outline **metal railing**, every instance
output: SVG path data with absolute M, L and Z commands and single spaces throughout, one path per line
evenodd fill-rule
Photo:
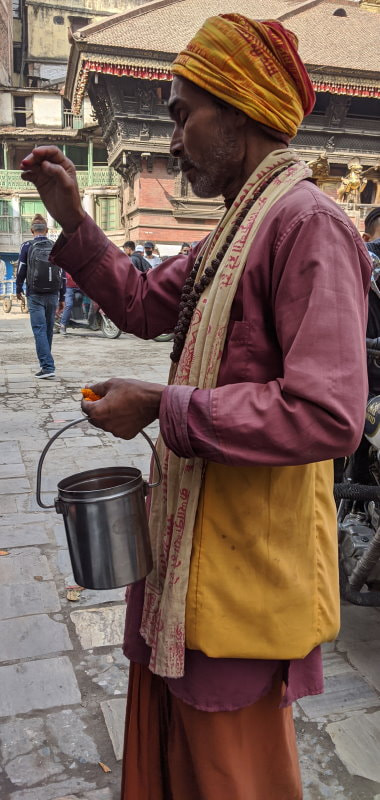
M 63 112 L 63 128 L 70 128 L 76 130 L 80 129 L 84 127 L 84 121 L 83 114 L 77 115 L 74 114 L 70 111 L 65 109 Z
M 15 232 L 15 218 L 12 216 L 8 216 L 2 215 L 4 216 L 0 216 L 0 233 L 10 234 Z
M 120 182 L 120 176 L 111 168 L 105 166 L 103 167 L 94 167 L 89 171 L 77 171 L 78 184 L 80 188 L 94 187 L 99 186 L 99 187 L 118 186 Z M 12 191 L 19 191 L 31 189 L 31 185 L 21 179 L 20 170 L 3 170 L 0 170 L 0 188 Z

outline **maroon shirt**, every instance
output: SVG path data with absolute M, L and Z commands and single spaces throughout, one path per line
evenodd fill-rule
M 310 182 L 304 180 L 273 205 L 257 233 L 233 303 L 216 389 L 170 386 L 164 390 L 160 411 L 160 428 L 167 446 L 181 457 L 195 456 L 231 465 L 294 465 L 338 457 L 355 451 L 362 435 L 367 389 L 367 376 L 365 350 L 366 302 L 371 270 L 366 248 L 354 226 L 337 205 Z M 194 263 L 198 248 L 194 248 L 188 258 L 174 257 L 148 273 L 139 273 L 128 259 L 87 217 L 68 241 L 61 237 L 52 253 L 52 260 L 74 275 L 77 282 L 122 329 L 148 340 L 175 327 L 181 288 Z M 185 677 L 167 682 L 172 692 L 201 710 L 230 710 L 251 704 L 268 691 L 277 670 L 281 668 L 289 686 L 284 703 L 323 690 L 320 647 L 302 660 L 288 662 L 235 659 L 210 659 L 202 653 L 186 650 Z M 127 612 L 125 652 L 132 660 L 149 663 L 149 651 L 139 634 L 144 585 L 140 582 L 131 588 Z

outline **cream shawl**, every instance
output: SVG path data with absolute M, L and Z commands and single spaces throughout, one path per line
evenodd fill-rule
M 200 388 L 215 388 L 230 315 L 231 306 L 255 236 L 263 220 L 276 201 L 300 181 L 310 176 L 311 172 L 292 150 L 278 150 L 270 154 L 250 177 L 233 204 L 226 212 L 213 235 L 206 241 L 197 281 L 225 242 L 243 208 L 248 205 L 247 213 L 225 255 L 213 280 L 201 295 L 193 315 L 179 363 L 172 368 L 169 383 L 194 386 Z M 185 613 L 194 525 L 202 482 L 204 466 L 203 458 L 182 459 L 169 451 L 160 435 L 156 445 L 163 469 L 163 483 L 153 491 L 149 522 L 154 566 L 146 582 L 141 634 L 151 649 L 150 669 L 154 673 L 165 677 L 178 678 L 184 674 L 185 637 Z M 262 192 L 252 206 L 249 201 L 273 175 L 273 180 Z

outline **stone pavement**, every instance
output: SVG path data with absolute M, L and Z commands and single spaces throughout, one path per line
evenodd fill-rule
M 116 375 L 165 382 L 170 344 L 140 341 L 125 335 L 114 341 L 76 331 L 54 340 L 57 375 L 56 381 L 38 381 L 32 376 L 37 367 L 29 320 L 14 310 L 7 316 L 0 311 L 0 787 L 0 800 L 119 800 L 122 745 L 128 665 L 121 652 L 124 615 L 123 589 L 110 592 L 82 591 L 76 601 L 67 600 L 68 587 L 74 584 L 61 517 L 53 511 L 42 511 L 36 503 L 34 494 L 37 459 L 49 437 L 60 427 L 79 416 L 80 387 L 92 381 Z M 346 606 L 342 608 L 343 627 L 338 641 L 325 647 L 326 693 L 322 696 L 303 699 L 294 705 L 305 791 L 303 800 L 380 800 L 380 610 Z M 84 424 L 67 431 L 49 451 L 43 477 L 43 499 L 52 503 L 59 478 L 100 465 L 135 465 L 146 474 L 149 460 L 148 448 L 142 436 L 126 443 Z M 152 425 L 149 432 L 155 437 L 158 426 Z M 99 762 L 112 770 L 104 772 Z

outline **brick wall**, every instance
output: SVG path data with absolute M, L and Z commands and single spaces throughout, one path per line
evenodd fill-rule
M 176 182 L 176 176 L 168 174 L 167 167 L 168 160 L 160 157 L 154 159 L 153 170 L 149 172 L 147 166 L 147 162 L 143 159 L 141 172 L 135 178 L 133 191 L 127 186 L 124 191 L 124 201 L 123 205 L 126 225 L 126 235 L 137 243 L 152 240 L 159 244 L 180 244 L 184 241 L 198 241 L 207 235 L 216 225 L 216 221 L 207 219 L 202 220 L 185 217 L 175 217 L 172 199 L 177 193 Z

